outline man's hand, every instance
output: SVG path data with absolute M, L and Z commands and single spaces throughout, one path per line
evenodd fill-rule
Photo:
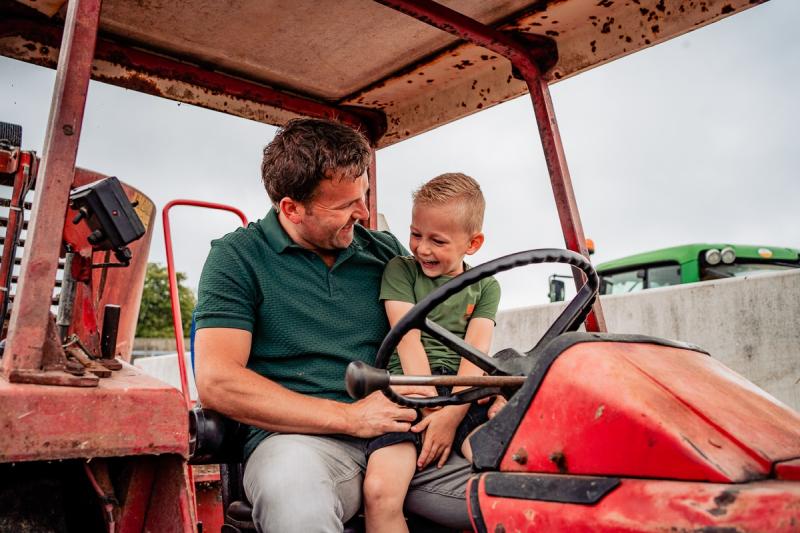
M 452 450 L 453 439 L 458 425 L 464 417 L 468 408 L 468 406 L 448 406 L 428 414 L 422 421 L 411 428 L 412 432 L 418 433 L 424 431 L 423 446 L 418 458 L 417 466 L 420 470 L 432 462 L 438 459 L 437 467 L 441 468 L 446 462 Z
M 350 435 L 363 438 L 370 438 L 390 432 L 404 432 L 409 431 L 411 424 L 416 418 L 416 410 L 401 407 L 387 399 L 382 392 L 377 391 L 363 399 L 345 406 L 349 419 Z

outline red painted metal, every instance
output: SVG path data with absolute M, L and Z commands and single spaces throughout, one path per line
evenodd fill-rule
M 121 507 L 118 521 L 119 525 L 118 533 L 142 533 L 145 521 L 156 474 L 154 458 L 137 458 L 132 460 L 133 468 Z
M 202 523 L 203 531 L 220 531 L 224 522 L 224 511 L 222 507 L 222 491 L 219 471 L 217 465 L 199 466 L 193 466 L 197 507 L 197 520 Z M 215 470 L 208 470 L 212 468 Z
M 773 533 L 798 531 L 800 524 L 800 483 L 770 480 L 736 485 L 709 483 L 635 479 L 622 479 L 619 486 L 594 505 L 583 505 L 491 496 L 485 490 L 485 474 L 471 481 L 469 492 L 478 489 L 479 504 L 486 531 L 491 532 L 610 532 L 633 531 L 647 532 L 674 531 L 717 531 L 721 532 L 760 531 Z M 475 511 L 470 509 L 475 529 Z
M 133 455 L 172 454 L 188 457 L 188 420 L 185 403 L 177 390 L 125 363 L 122 370 L 113 373 L 111 378 L 101 379 L 97 388 L 52 387 L 37 385 L 15 384 L 0 380 L 0 428 L 0 461 L 5 462 L 54 460 L 97 457 L 117 457 Z
M 67 207 L 69 190 L 72 182 L 82 123 L 99 18 L 101 0 L 72 0 L 68 7 L 51 110 L 44 147 L 41 173 L 38 179 L 36 196 L 34 200 L 27 241 L 28 252 L 23 257 L 15 304 L 12 311 L 8 337 L 3 359 L 4 373 L 7 379 L 14 380 L 17 373 L 29 371 L 37 372 L 42 368 L 43 350 L 50 314 L 50 306 L 61 243 L 61 232 Z
M 9 281 L 13 275 L 13 270 L 16 248 L 11 241 L 10 236 L 16 236 L 25 223 L 22 209 L 26 193 L 37 173 L 38 161 L 34 152 L 20 152 L 17 166 L 14 176 L 5 235 L 6 239 L 4 244 L 0 261 L 0 291 L 4 291 L 0 297 L 1 304 L 0 319 L 3 323 L 2 329 L 5 334 L 5 319 L 10 293 L 5 291 Z
M 193 502 L 192 484 L 189 475 L 189 467 L 181 457 L 168 455 L 159 457 L 156 466 L 157 476 L 151 493 L 144 527 L 142 531 L 148 532 L 183 533 L 196 533 L 196 527 L 197 519 Z
M 800 481 L 800 458 L 795 459 L 782 462 L 775 465 L 775 477 L 778 479 Z
M 800 415 L 767 395 L 711 357 L 694 351 L 649 344 L 604 342 L 577 344 L 568 349 L 553 363 L 509 444 L 500 466 L 500 471 L 511 471 L 645 477 L 730 483 L 770 477 L 773 463 L 800 456 Z
M 99 81 L 170 99 L 172 95 L 162 92 L 154 82 L 155 78 L 180 80 L 205 89 L 212 95 L 224 95 L 287 111 L 303 117 L 325 118 L 337 120 L 363 131 L 373 142 L 377 142 L 386 130 L 385 118 L 381 113 L 367 109 L 342 107 L 305 97 L 268 86 L 255 83 L 217 71 L 210 70 L 100 38 L 95 49 L 95 58 L 135 70 L 137 75 L 110 77 L 94 77 Z M 0 35 L 18 34 L 32 40 L 55 47 L 61 39 L 61 28 L 55 25 L 47 25 L 24 18 L 10 17 L 0 23 Z
M 246 227 L 248 223 L 247 217 L 242 211 L 234 207 L 223 204 L 193 200 L 180 199 L 171 201 L 163 208 L 162 215 L 169 281 L 169 285 L 174 332 L 178 356 L 178 365 L 180 376 L 181 388 L 188 411 L 191 407 L 191 399 L 189 394 L 188 379 L 185 361 L 185 346 L 183 340 L 183 327 L 181 314 L 177 280 L 172 245 L 171 228 L 169 218 L 169 211 L 175 206 L 188 206 L 227 211 L 235 214 L 240 218 L 242 225 Z
M 368 169 L 368 179 L 369 187 L 367 199 L 367 205 L 369 212 L 368 228 L 372 230 L 376 230 L 378 226 L 377 186 L 377 170 L 376 151 L 373 147 L 372 151 L 372 155 Z
M 508 59 L 517 70 L 528 86 L 531 97 L 560 220 L 567 248 L 589 257 L 579 213 L 547 83 L 542 76 L 538 62 L 546 59 L 536 47 L 532 49 L 526 43 L 508 34 L 496 30 L 442 5 L 426 0 L 374 0 L 382 4 L 407 14 L 423 22 L 497 53 Z M 586 330 L 591 331 L 607 331 L 601 305 L 598 299 L 586 321 Z M 585 281 L 581 272 L 573 269 L 576 284 L 579 288 Z

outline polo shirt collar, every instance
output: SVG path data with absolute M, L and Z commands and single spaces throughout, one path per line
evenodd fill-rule
M 289 248 L 304 250 L 304 248 L 293 241 L 291 239 L 280 223 L 274 206 L 259 223 L 260 226 L 270 247 L 277 253 L 282 253 Z M 364 228 L 356 226 L 353 240 L 347 249 L 341 251 L 335 263 L 339 263 L 345 259 L 349 258 L 354 252 L 368 246 L 368 241 L 361 233 Z
M 259 223 L 268 244 L 277 253 L 281 253 L 290 247 L 302 248 L 293 242 L 281 225 L 278 219 L 277 213 L 274 208 L 270 208 L 267 214 Z

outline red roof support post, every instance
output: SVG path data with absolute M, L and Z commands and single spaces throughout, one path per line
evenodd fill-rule
M 527 84 L 531 97 L 560 220 L 567 248 L 589 258 L 582 226 L 551 99 L 547 82 L 540 73 L 553 65 L 556 51 L 554 44 L 549 38 L 528 34 L 518 38 L 511 34 L 498 31 L 449 8 L 428 0 L 376 0 L 377 2 L 409 15 L 425 23 L 498 53 L 510 61 L 518 74 Z M 585 323 L 587 331 L 607 331 L 599 299 L 597 300 Z M 572 269 L 578 289 L 585 283 L 583 275 L 578 269 Z
M 70 0 L 67 12 L 41 166 L 36 188 L 25 255 L 22 260 L 19 282 L 10 321 L 8 337 L 3 359 L 3 374 L 10 381 L 25 381 L 25 374 L 40 373 L 50 324 L 50 308 L 61 244 L 70 188 L 72 184 L 101 7 L 101 0 Z
M 368 179 L 369 187 L 367 195 L 367 206 L 370 214 L 367 223 L 367 228 L 374 230 L 378 229 L 378 218 L 377 195 L 377 180 L 376 169 L 377 165 L 376 158 L 376 151 L 373 146 L 371 151 L 372 155 L 368 169 Z

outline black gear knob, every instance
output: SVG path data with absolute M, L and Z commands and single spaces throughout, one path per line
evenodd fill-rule
M 345 377 L 346 390 L 351 397 L 355 399 L 361 399 L 376 391 L 380 391 L 388 387 L 390 380 L 390 375 L 388 370 L 375 368 L 361 361 L 353 361 L 347 367 Z

